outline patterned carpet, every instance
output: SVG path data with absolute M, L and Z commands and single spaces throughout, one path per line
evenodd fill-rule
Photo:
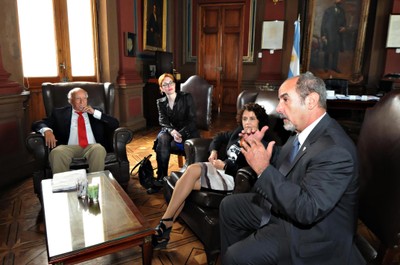
M 44 225 L 40 202 L 34 193 L 32 179 L 28 178 L 0 193 L 0 265 L 20 265 L 24 264 L 35 265 L 48 264 Z M 177 265 L 186 264 L 196 265 L 207 264 L 206 257 L 202 244 L 186 225 L 179 220 L 174 224 L 171 236 L 171 240 L 166 249 L 154 251 L 152 264 L 172 264 Z M 127 193 L 135 204 L 148 220 L 153 228 L 157 225 L 167 205 L 161 192 L 150 195 L 140 186 L 137 175 L 132 174 Z M 154 168 L 156 167 L 155 154 L 152 148 L 154 140 L 158 132 L 159 128 L 151 128 L 135 133 L 133 141 L 127 146 L 127 151 L 131 168 L 145 156 L 152 154 L 151 160 Z M 135 247 L 86 262 L 80 264 L 141 264 L 141 247 Z M 202 135 L 206 137 L 219 131 L 232 129 L 226 125 L 234 126 L 234 114 L 229 116 L 214 120 L 212 131 Z M 171 156 L 170 171 L 179 170 L 177 156 Z

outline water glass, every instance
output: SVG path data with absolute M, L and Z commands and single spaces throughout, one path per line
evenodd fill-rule
M 93 183 L 88 185 L 88 199 L 94 203 L 96 203 L 98 202 L 99 190 L 99 184 L 93 184 Z

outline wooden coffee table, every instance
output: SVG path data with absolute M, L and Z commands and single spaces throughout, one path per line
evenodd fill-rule
M 142 246 L 142 264 L 151 264 L 152 254 L 151 236 L 154 232 L 127 194 L 120 186 L 109 171 L 88 174 L 89 183 L 99 183 L 99 204 L 90 203 L 86 200 L 78 199 L 76 191 L 53 193 L 51 179 L 42 180 L 42 189 L 48 256 L 49 263 L 76 263 L 95 258 L 135 246 Z

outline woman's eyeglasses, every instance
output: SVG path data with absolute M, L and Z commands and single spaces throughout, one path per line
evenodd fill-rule
M 170 83 L 163 83 L 162 86 L 164 88 L 170 87 L 174 85 L 175 83 L 172 81 L 168 82 Z

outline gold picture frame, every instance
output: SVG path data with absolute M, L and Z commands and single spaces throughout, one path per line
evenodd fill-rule
M 167 20 L 167 0 L 144 0 L 143 28 L 143 44 L 144 50 L 155 51 L 166 51 L 166 28 Z M 157 15 L 152 15 L 155 13 Z
M 329 12 L 331 13 L 330 19 L 333 19 L 332 8 L 335 8 L 333 0 L 309 0 L 307 4 L 307 18 L 302 21 L 308 21 L 304 28 L 304 38 L 302 53 L 302 60 L 301 64 L 302 72 L 309 71 L 324 79 L 331 78 L 338 78 L 347 79 L 352 84 L 358 84 L 362 82 L 364 78 L 362 72 L 362 63 L 364 55 L 364 46 L 369 6 L 369 0 L 349 0 L 343 1 L 342 5 L 334 9 L 335 16 L 339 13 L 344 13 L 345 23 L 344 29 L 340 30 L 341 40 L 337 41 L 338 45 L 342 45 L 336 55 L 336 60 L 334 53 L 336 48 L 330 48 L 335 41 L 332 41 L 329 46 L 327 37 L 322 36 L 326 31 L 326 25 L 329 25 Z M 335 65 L 335 61 L 339 62 Z

